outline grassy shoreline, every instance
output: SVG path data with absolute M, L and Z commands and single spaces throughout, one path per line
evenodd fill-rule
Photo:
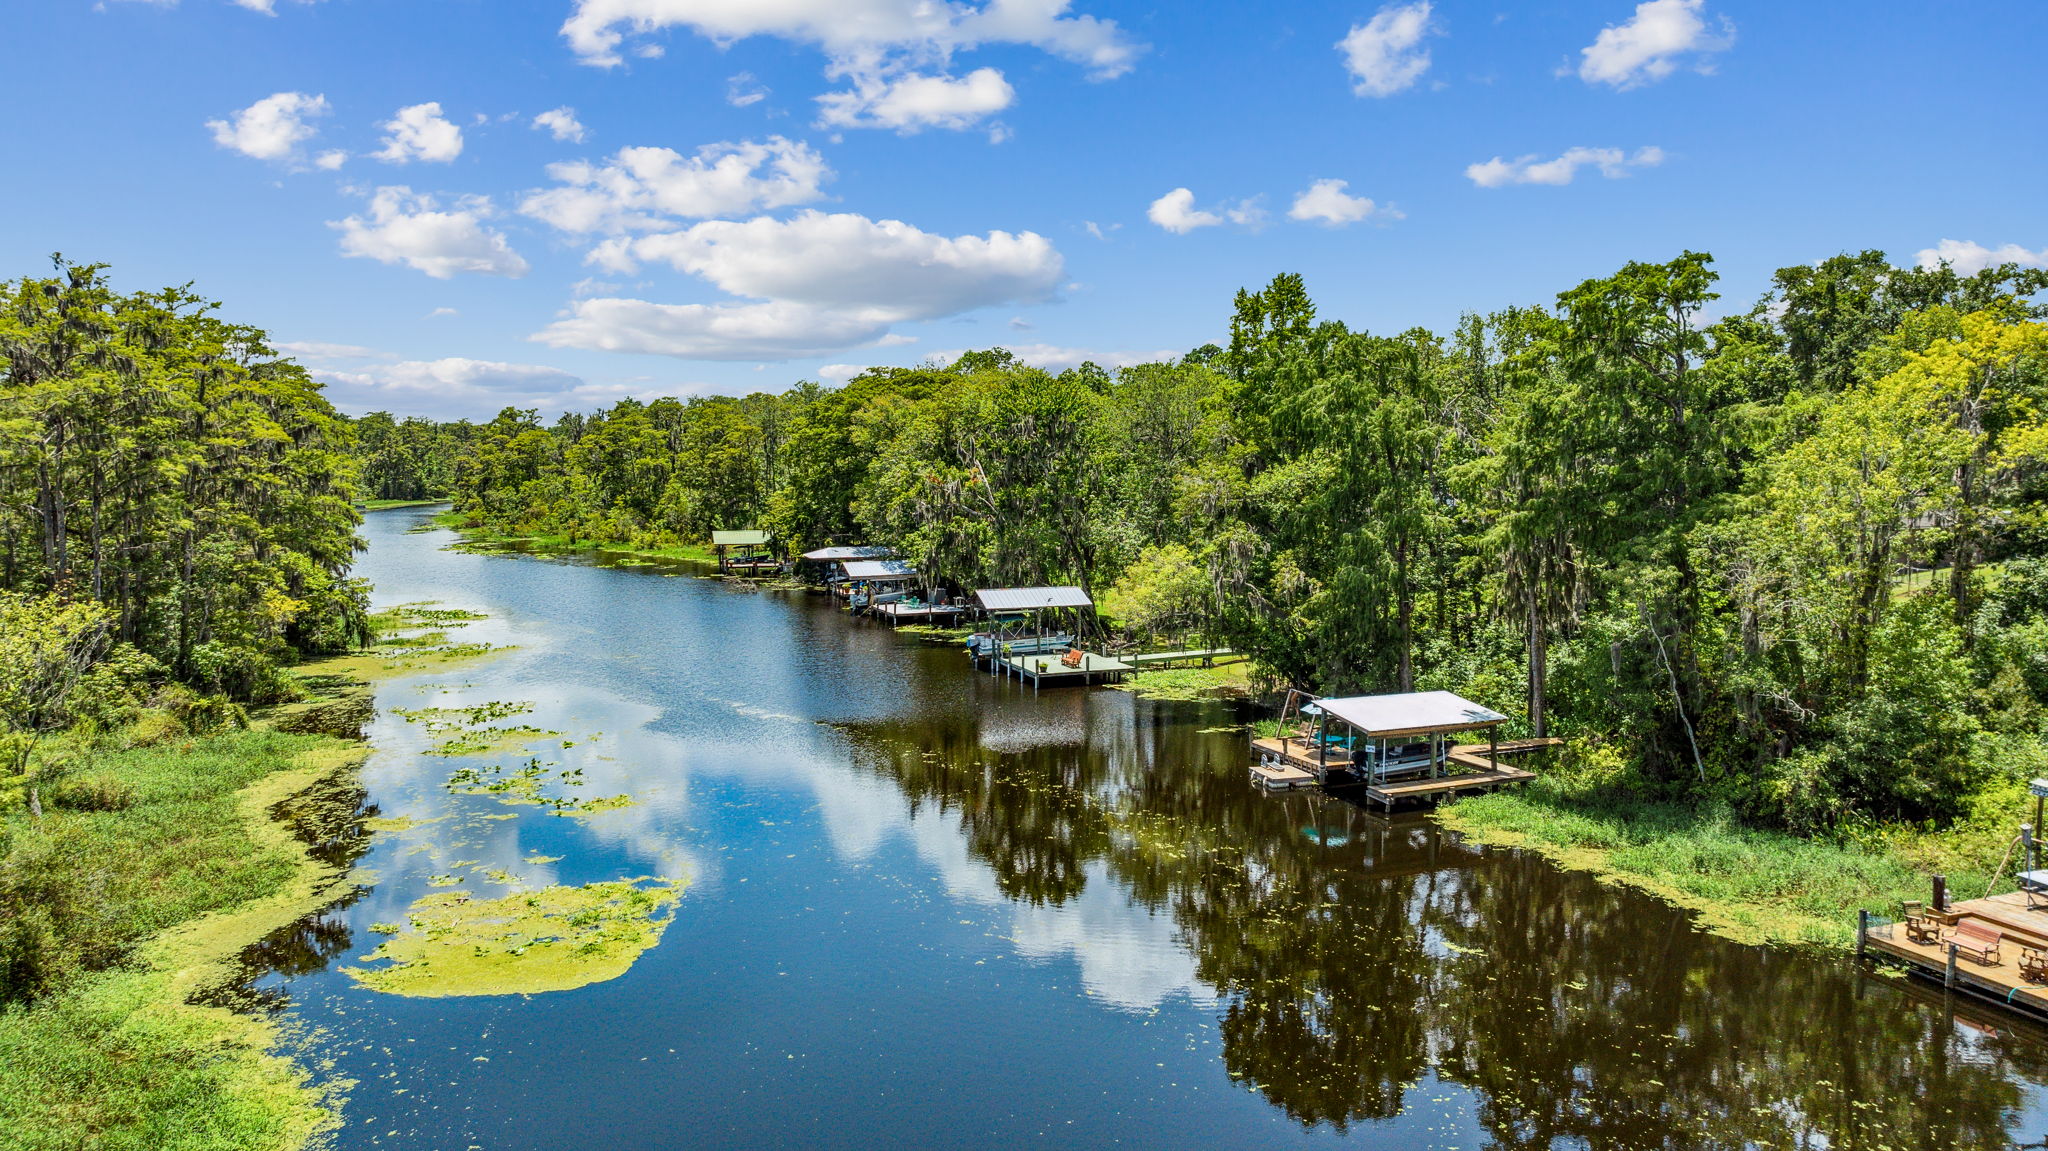
M 1599 772 L 1537 768 L 1539 778 L 1515 790 L 1465 798 L 1439 809 L 1437 819 L 1476 843 L 1531 850 L 1563 868 L 1591 873 L 1603 881 L 1633 887 L 1695 912 L 1700 928 L 1745 944 L 1775 943 L 1851 947 L 1858 908 L 1893 914 L 1900 899 L 1928 899 L 1930 873 L 1944 872 L 1958 898 L 1979 896 L 1991 889 L 2002 835 L 2008 805 L 1995 801 L 1962 825 L 1941 832 L 1892 826 L 1830 841 L 1745 826 L 1726 811 L 1637 797 Z
M 430 498 L 426 499 L 373 499 L 363 501 L 356 506 L 366 511 L 376 511 L 446 505 L 449 501 L 444 498 Z
M 127 800 L 116 810 L 51 810 L 39 827 L 24 814 L 6 815 L 11 849 L 4 860 L 35 890 L 63 892 L 50 873 L 87 871 L 78 894 L 93 904 L 69 912 L 96 916 L 87 942 L 119 952 L 112 965 L 82 962 L 60 973 L 48 995 L 0 1012 L 0 1128 L 9 1146 L 36 1151 L 90 1147 L 158 1151 L 207 1148 L 289 1149 L 303 1146 L 338 1121 L 334 1094 L 346 1085 L 315 1083 L 309 1071 L 282 1050 L 291 1038 L 276 1019 L 205 1003 L 204 995 L 234 982 L 243 949 L 330 903 L 341 874 L 316 859 L 275 812 L 278 807 L 353 771 L 365 752 L 360 745 L 327 736 L 290 734 L 260 727 L 92 755 L 89 772 Z
M 502 533 L 467 524 L 459 513 L 449 509 L 433 517 L 434 524 L 461 533 L 464 544 L 484 548 L 515 546 L 529 550 L 560 552 L 589 552 L 655 561 L 717 564 L 717 556 L 708 545 L 692 544 L 653 548 L 583 540 L 572 540 L 566 536 Z

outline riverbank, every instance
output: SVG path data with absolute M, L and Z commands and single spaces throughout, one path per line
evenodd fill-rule
M 451 509 L 433 517 L 433 524 L 461 533 L 463 546 L 483 550 L 509 550 L 592 553 L 649 561 L 717 564 L 717 555 L 707 545 L 691 544 L 663 547 L 637 547 L 621 543 L 571 539 L 567 536 L 505 533 L 470 524 L 465 516 Z
M 444 505 L 450 502 L 444 498 L 434 498 L 430 499 L 373 499 L 363 501 L 356 506 L 366 511 L 376 511 Z
M 1255 692 L 1251 677 L 1253 664 L 1248 659 L 1207 667 L 1170 668 L 1137 672 L 1111 687 L 1144 698 L 1173 701 L 1250 698 Z
M 290 800 L 352 778 L 364 749 L 341 739 L 253 728 L 89 754 L 85 770 L 56 790 L 41 822 L 10 804 L 0 859 L 0 900 L 15 904 L 0 947 L 11 977 L 34 980 L 43 992 L 32 1003 L 0 1012 L 0 1128 L 7 1146 L 32 1151 L 85 1148 L 178 1151 L 189 1148 L 285 1149 L 301 1147 L 336 1121 L 331 1091 L 285 1053 L 292 1039 L 274 1018 L 206 1002 L 206 995 L 233 982 L 236 957 L 248 946 L 314 912 L 330 900 L 340 872 L 316 859 L 275 812 Z
M 1572 764 L 1538 768 L 1538 778 L 1517 789 L 1466 798 L 1438 810 L 1437 819 L 1474 842 L 1530 850 L 1561 866 L 1639 889 L 1696 912 L 1700 928 L 1740 942 L 1852 946 L 1857 909 L 1894 912 L 1900 899 L 1928 899 L 1930 873 L 1943 871 L 1957 895 L 1975 897 L 1988 891 L 1999 852 L 2017 821 L 2005 822 L 2005 803 L 1987 798 L 1986 810 L 1957 827 L 1938 832 L 1893 827 L 1831 842 L 1746 826 L 1725 809 L 1700 808 L 1636 797 L 1606 772 Z

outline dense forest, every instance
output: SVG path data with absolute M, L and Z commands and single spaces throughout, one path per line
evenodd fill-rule
M 371 415 L 355 422 L 364 481 L 378 498 L 449 497 L 462 524 L 488 532 L 651 549 L 699 543 L 715 528 L 766 527 L 792 548 L 856 542 L 896 546 L 932 581 L 957 588 L 1075 582 L 1095 592 L 1115 628 L 1134 636 L 1202 636 L 1249 651 L 1274 678 L 1324 692 L 1449 688 L 1511 711 L 1523 731 L 1583 737 L 1629 782 L 1666 796 L 1726 802 L 1754 821 L 1810 832 L 1862 820 L 1940 820 L 1957 815 L 1987 781 L 2047 768 L 2040 744 L 2048 684 L 2048 558 L 2040 526 L 2048 392 L 2047 272 L 2007 266 L 1964 277 L 1947 268 L 1899 268 L 1867 251 L 1779 271 L 1766 295 L 1746 310 L 1719 309 L 1712 259 L 1696 252 L 1578 284 L 1546 306 L 1467 316 L 1453 331 L 1375 335 L 1320 316 L 1298 276 L 1237 295 L 1225 346 L 1206 345 L 1171 363 L 1045 373 L 994 349 L 915 368 L 875 368 L 834 389 L 806 382 L 780 394 L 631 401 L 543 424 L 534 411 L 508 409 L 481 426 Z

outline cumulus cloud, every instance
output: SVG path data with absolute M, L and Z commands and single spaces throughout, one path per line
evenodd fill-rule
M 728 104 L 735 107 L 748 107 L 763 100 L 769 95 L 769 90 L 758 82 L 750 72 L 742 72 L 728 78 L 726 97 Z
M 492 361 L 456 356 L 430 360 L 404 360 L 380 355 L 374 363 L 309 364 L 309 374 L 324 385 L 328 398 L 345 411 L 393 410 L 439 418 L 484 417 L 505 406 L 556 408 L 573 407 L 614 390 L 607 385 L 592 386 L 574 374 L 545 365 Z
M 257 159 L 270 160 L 290 160 L 297 156 L 300 145 L 317 134 L 317 129 L 307 121 L 329 113 L 326 97 L 293 91 L 273 94 L 231 115 L 228 119 L 206 122 L 217 145 Z
M 948 237 L 926 232 L 899 220 L 873 220 L 859 214 L 826 214 L 812 210 L 786 220 L 761 217 L 745 221 L 711 220 L 681 231 L 612 242 L 602 249 L 598 261 L 628 272 L 640 262 L 663 263 L 703 279 L 730 294 L 888 316 L 897 322 L 937 318 L 997 304 L 1039 302 L 1052 296 L 1064 271 L 1063 259 L 1045 237 L 1029 232 Z
M 1618 148 L 1573 147 L 1554 159 L 1540 160 L 1533 154 L 1509 160 L 1497 156 L 1489 161 L 1469 165 L 1464 172 L 1477 186 L 1490 188 L 1516 184 L 1564 185 L 1571 183 L 1580 168 L 1592 165 L 1607 179 L 1626 177 L 1630 168 L 1653 167 L 1662 163 L 1664 155 L 1660 147 L 1646 146 L 1631 155 Z
M 999 72 L 985 67 L 960 77 L 948 69 L 955 51 L 989 45 L 1025 45 L 1085 66 L 1097 80 L 1127 73 L 1142 50 L 1112 21 L 1070 12 L 1071 0 L 985 0 L 984 4 L 899 0 L 578 0 L 561 32 L 582 62 L 603 66 L 622 64 L 629 37 L 644 37 L 672 28 L 686 28 L 722 46 L 753 36 L 771 36 L 820 48 L 827 57 L 826 76 L 851 83 L 849 88 L 820 97 L 822 123 L 842 127 L 912 131 L 928 127 L 960 129 L 975 125 L 1013 102 L 1014 92 Z M 747 85 L 730 85 L 728 100 L 740 106 L 757 99 L 749 76 Z
M 1421 41 L 1435 30 L 1430 20 L 1432 5 L 1426 0 L 1413 3 L 1383 7 L 1368 23 L 1355 26 L 1337 45 L 1354 80 L 1354 92 L 1360 96 L 1385 97 L 1411 87 L 1430 67 L 1430 54 Z
M 799 304 L 772 302 L 753 304 L 664 304 L 635 299 L 599 298 L 573 302 L 566 315 L 532 337 L 553 347 L 673 356 L 678 358 L 729 361 L 775 361 L 825 354 L 874 343 L 888 332 L 888 317 L 866 313 L 840 313 Z
M 923 231 L 900 221 L 806 211 L 790 219 L 711 220 L 680 231 L 607 241 L 593 253 L 592 261 L 618 271 L 633 271 L 642 263 L 663 263 L 743 300 L 711 304 L 663 304 L 634 299 L 602 298 L 574 301 L 564 317 L 534 337 L 553 346 L 652 353 L 713 360 L 781 360 L 900 340 L 889 331 L 894 324 L 936 319 L 988 306 L 1040 302 L 1054 294 L 1064 272 L 1063 258 L 1044 237 L 1028 232 L 945 237 Z
M 562 186 L 528 194 L 519 206 L 521 213 L 569 233 L 642 231 L 668 226 L 679 220 L 739 214 L 812 202 L 822 197 L 821 185 L 833 176 L 823 157 L 808 145 L 776 136 L 763 141 L 707 144 L 689 159 L 666 147 L 628 147 L 603 164 L 580 161 L 551 165 L 547 173 Z
M 1158 198 L 1149 205 L 1147 215 L 1149 220 L 1163 229 L 1176 234 L 1184 234 L 1199 228 L 1220 225 L 1224 219 L 1215 213 L 1194 208 L 1194 194 L 1189 188 L 1179 187 Z
M 834 127 L 891 129 L 906 135 L 928 128 L 966 129 L 1012 105 L 1016 92 L 998 69 L 983 67 L 963 77 L 909 72 L 891 76 L 856 76 L 851 89 L 817 97 L 821 107 L 820 124 Z
M 374 156 L 389 163 L 403 164 L 416 160 L 427 162 L 452 162 L 464 150 L 461 129 L 444 117 L 441 105 L 435 101 L 401 108 L 394 118 L 381 126 L 385 130 L 384 147 Z
M 535 129 L 548 131 L 556 141 L 582 143 L 588 135 L 585 126 L 579 122 L 573 108 L 564 106 L 540 113 L 532 121 L 530 126 Z
M 328 225 L 341 232 L 341 250 L 345 256 L 369 258 L 388 264 L 403 264 L 442 280 L 464 273 L 521 278 L 528 270 L 528 264 L 510 245 L 503 235 L 482 223 L 493 214 L 489 200 L 480 197 L 464 198 L 450 210 L 442 210 L 434 198 L 401 186 L 380 187 L 373 194 L 367 216 L 352 216 Z
M 1140 50 L 1113 21 L 1069 13 L 1070 0 L 990 0 L 981 7 L 963 3 L 934 4 L 927 0 L 780 0 L 772 4 L 751 0 L 578 0 L 561 32 L 585 63 L 612 67 L 622 62 L 621 47 L 629 34 L 647 35 L 678 26 L 725 45 L 753 36 L 772 36 L 820 47 L 840 66 L 873 65 L 889 54 L 944 59 L 953 49 L 986 44 L 1029 45 L 1086 66 L 1104 78 L 1128 71 Z
M 1353 196 L 1347 193 L 1348 181 L 1333 179 L 1319 179 L 1296 197 L 1288 213 L 1290 219 L 1316 222 L 1333 227 L 1339 227 L 1377 217 L 1391 219 L 1403 219 L 1403 214 L 1389 205 L 1381 205 L 1369 198 Z
M 1604 83 L 1619 89 L 1633 88 L 1663 79 L 1677 69 L 1689 57 L 1697 71 L 1711 72 L 1711 55 L 1728 49 L 1734 42 L 1734 27 L 1723 18 L 1718 33 L 1710 31 L 1702 16 L 1703 0 L 1644 0 L 1627 22 L 1602 29 L 1592 44 L 1583 49 L 1578 74 L 1586 83 Z
M 2048 249 L 2033 251 L 2012 242 L 1993 249 L 1972 241 L 1961 241 L 1944 238 L 1934 247 L 1917 252 L 1918 266 L 1930 270 L 1946 264 L 1959 275 L 1970 276 L 1986 269 L 2006 264 L 2014 264 L 2029 268 L 2048 268 Z

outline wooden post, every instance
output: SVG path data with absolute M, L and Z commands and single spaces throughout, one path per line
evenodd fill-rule
M 1944 988 L 1953 988 L 1957 980 L 1958 964 L 1957 945 L 1951 941 L 1947 946 L 1946 965 L 1944 975 Z
M 1858 909 L 1858 928 L 1856 948 L 1856 958 L 1859 963 L 1866 958 L 1866 938 L 1868 933 L 1870 914 L 1867 909 Z
M 1946 879 L 1943 874 L 1937 874 L 1932 877 L 1932 907 L 1939 912 L 1948 910 Z

